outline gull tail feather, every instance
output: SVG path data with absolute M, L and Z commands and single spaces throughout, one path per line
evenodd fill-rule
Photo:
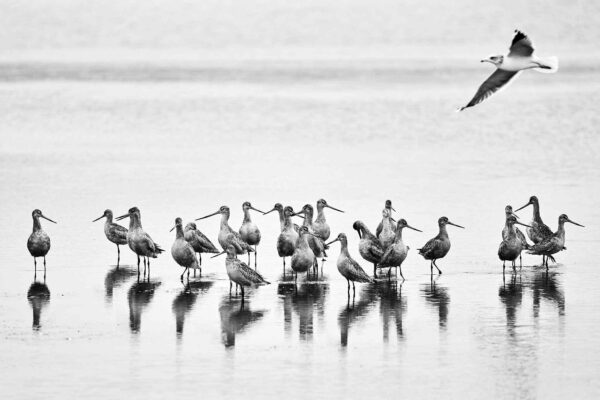
M 558 58 L 554 56 L 549 57 L 539 58 L 539 59 L 535 61 L 540 64 L 540 68 L 535 68 L 536 71 L 543 73 L 555 73 L 559 70 L 559 65 Z

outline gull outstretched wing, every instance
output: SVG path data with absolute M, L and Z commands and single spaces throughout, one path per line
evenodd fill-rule
M 532 55 L 534 51 L 533 45 L 530 39 L 522 32 L 516 29 L 516 33 L 513 39 L 510 47 L 508 57 L 528 57 Z
M 509 71 L 498 69 L 488 77 L 481 85 L 474 96 L 467 105 L 460 108 L 459 112 L 467 108 L 477 105 L 496 92 L 509 82 L 514 77 L 518 74 L 518 71 Z

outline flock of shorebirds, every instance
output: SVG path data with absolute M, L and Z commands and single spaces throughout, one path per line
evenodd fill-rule
M 252 220 L 250 211 L 255 211 L 265 215 L 275 211 L 279 213 L 280 229 L 276 247 L 278 254 L 282 259 L 284 277 L 286 272 L 286 257 L 291 257 L 291 269 L 296 281 L 298 273 L 306 273 L 309 280 L 311 274 L 318 276 L 319 270 L 318 258 L 325 260 L 326 252 L 333 243 L 340 242 L 341 249 L 337 262 L 338 271 L 347 280 L 348 288 L 356 282 L 372 282 L 378 278 L 378 270 L 387 269 L 387 280 L 391 279 L 392 269 L 398 269 L 400 277 L 404 280 L 401 267 L 410 249 L 403 241 L 402 232 L 404 228 L 421 231 L 409 225 L 405 219 L 394 220 L 391 214 L 395 211 L 390 200 L 385 201 L 381 221 L 373 234 L 362 221 L 355 221 L 352 228 L 357 231 L 359 238 L 358 250 L 362 258 L 373 265 L 373 276 L 369 276 L 360 265 L 350 254 L 348 248 L 348 238 L 345 233 L 340 233 L 332 240 L 327 242 L 332 234 L 324 213 L 326 208 L 340 212 L 344 212 L 328 204 L 326 200 L 321 199 L 316 202 L 317 216 L 313 221 L 314 211 L 313 205 L 307 204 L 297 213 L 291 207 L 278 203 L 267 213 L 254 208 L 249 201 L 242 204 L 244 219 L 238 232 L 229 226 L 230 208 L 223 205 L 215 212 L 197 219 L 201 220 L 217 215 L 222 216 L 217 240 L 223 251 L 219 251 L 209 238 L 200 231 L 193 221 L 184 226 L 181 218 L 175 218 L 175 240 L 171 248 L 172 257 L 178 265 L 184 268 L 181 279 L 190 278 L 190 270 L 199 270 L 201 275 L 201 253 L 227 254 L 225 264 L 231 287 L 233 282 L 240 287 L 243 299 L 245 287 L 268 283 L 257 270 L 257 247 L 261 240 L 261 233 L 258 227 Z M 564 224 L 568 222 L 582 227 L 563 213 L 558 219 L 558 230 L 554 232 L 541 220 L 538 197 L 532 196 L 524 206 L 514 211 L 510 205 L 505 207 L 505 225 L 498 251 L 504 270 L 506 261 L 512 262 L 513 271 L 516 271 L 516 261 L 526 249 L 531 254 L 542 255 L 542 266 L 548 267 L 548 260 L 554 261 L 553 255 L 566 249 Z M 105 218 L 104 232 L 108 240 L 117 245 L 118 255 L 117 266 L 120 260 L 120 245 L 127 245 L 137 256 L 138 276 L 140 272 L 140 257 L 144 264 L 144 276 L 150 273 L 150 259 L 155 258 L 164 251 L 142 227 L 140 210 L 133 206 L 128 212 L 115 220 L 129 219 L 129 229 L 114 222 L 112 210 L 107 210 L 93 222 Z M 463 227 L 452 222 L 446 216 L 438 219 L 439 233 L 417 251 L 429 262 L 432 276 L 434 266 L 438 273 L 443 273 L 435 262 L 447 255 L 451 246 L 446 226 Z M 40 217 L 56 224 L 37 209 L 33 211 L 33 231 L 27 243 L 28 250 L 34 258 L 34 266 L 37 274 L 37 257 L 44 257 L 44 276 L 46 271 L 46 256 L 50 249 L 50 238 L 40 225 Z M 529 225 L 519 222 L 515 212 L 533 205 L 533 219 Z M 527 235 L 534 244 L 529 244 L 524 234 L 517 228 L 517 224 L 527 227 Z M 292 222 L 293 217 L 303 217 L 302 226 Z M 248 254 L 248 264 L 237 258 L 243 254 Z M 250 266 L 250 253 L 254 253 L 254 270 Z

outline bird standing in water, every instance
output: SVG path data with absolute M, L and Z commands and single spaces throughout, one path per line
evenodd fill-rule
M 565 249 L 564 245 L 565 243 L 565 234 L 564 223 L 569 222 L 580 227 L 584 227 L 584 226 L 569 219 L 569 217 L 565 214 L 560 214 L 558 221 L 558 230 L 549 237 L 542 241 L 532 246 L 527 253 L 546 256 L 545 263 L 546 270 L 548 270 L 548 257 L 556 253 Z
M 291 266 L 295 273 L 295 277 L 297 280 L 297 274 L 303 272 L 307 272 L 310 268 L 314 266 L 316 259 L 314 252 L 309 246 L 309 237 L 313 236 L 313 234 L 309 232 L 309 228 L 305 226 L 300 227 L 299 235 L 291 261 Z
M 433 266 L 435 266 L 439 274 L 443 272 L 437 267 L 436 260 L 444 257 L 449 252 L 451 245 L 446 228 L 447 225 L 455 226 L 464 229 L 462 226 L 450 222 L 447 217 L 438 218 L 439 232 L 437 236 L 427 242 L 421 249 L 417 249 L 422 256 L 427 260 L 431 260 L 430 270 L 433 275 Z
M 227 253 L 226 264 L 226 269 L 230 282 L 230 293 L 231 291 L 232 281 L 241 287 L 242 303 L 244 300 L 245 292 L 244 287 L 256 286 L 266 284 L 270 284 L 270 282 L 266 281 L 259 273 L 252 269 L 245 263 L 237 259 L 237 251 L 234 245 L 229 244 L 224 252 L 220 253 L 216 256 L 223 254 Z
M 371 277 L 367 275 L 363 268 L 350 256 L 348 249 L 348 242 L 347 237 L 344 233 L 340 233 L 337 238 L 326 244 L 329 245 L 338 241 L 341 243 L 341 250 L 337 262 L 337 268 L 341 275 L 347 280 L 348 286 L 348 295 L 350 290 L 350 282 L 352 282 L 353 293 L 355 293 L 355 282 L 369 283 L 374 281 Z
M 221 206 L 216 212 L 196 219 L 196 221 L 208 218 L 215 215 L 220 214 L 221 216 L 220 230 L 218 236 L 218 241 L 224 251 L 226 250 L 229 245 L 233 245 L 238 255 L 254 251 L 249 244 L 244 241 L 239 233 L 235 231 L 227 224 L 230 216 L 230 210 L 228 206 Z
M 384 205 L 384 209 L 388 210 L 390 217 L 392 213 L 393 212 L 397 211 L 392 207 L 392 201 L 390 200 L 386 200 Z M 383 221 L 384 220 L 380 221 L 375 233 L 376 237 L 380 237 L 379 236 L 383 229 Z M 392 229 L 394 229 L 395 231 L 395 229 L 392 225 Z
M 33 225 L 33 230 L 27 241 L 27 247 L 31 255 L 34 259 L 34 279 L 37 273 L 37 266 L 36 257 L 43 257 L 44 271 L 44 280 L 46 275 L 46 261 L 45 257 L 49 251 L 51 246 L 50 236 L 43 230 L 39 219 L 42 218 L 56 224 L 56 222 L 43 215 L 42 211 L 36 209 L 32 211 Z
M 144 257 L 144 276 L 146 272 L 146 266 L 148 269 L 148 279 L 150 275 L 150 262 L 149 258 L 157 258 L 158 255 L 164 251 L 158 244 L 153 241 L 149 234 L 144 231 L 142 227 L 140 210 L 136 207 L 133 207 L 128 210 L 128 213 L 116 218 L 117 221 L 127 218 L 130 218 L 130 222 L 127 237 L 127 242 L 130 248 L 137 256 L 138 277 L 140 272 L 140 256 Z
M 377 268 L 382 256 L 384 252 L 380 242 L 369 230 L 362 221 L 355 221 L 353 227 L 357 232 L 360 238 L 359 245 L 359 254 L 367 261 L 373 263 L 374 267 L 373 273 L 373 277 L 377 278 Z
M 201 257 L 201 253 L 211 253 L 216 254 L 220 252 L 214 245 L 201 231 L 197 229 L 195 222 L 189 222 L 184 228 L 184 237 L 186 241 L 190 244 L 196 253 L 198 253 L 198 263 L 201 270 L 202 261 Z M 194 268 L 194 275 L 196 271 Z
M 326 220 L 324 209 L 329 208 L 338 212 L 344 213 L 344 211 L 331 206 L 327 203 L 325 199 L 319 199 L 317 202 L 317 217 L 313 224 L 314 233 L 318 236 L 324 241 L 328 240 L 330 236 L 330 228 Z
M 279 257 L 281 257 L 283 261 L 283 274 L 285 277 L 285 257 L 289 257 L 293 256 L 297 241 L 298 241 L 299 235 L 291 219 L 295 214 L 292 207 L 287 206 L 282 210 L 284 217 L 284 221 L 281 228 L 281 232 L 277 240 L 277 250 Z M 277 203 L 275 208 L 265 214 L 265 215 L 272 211 L 277 209 Z
M 170 231 L 176 230 L 176 237 L 171 249 L 171 253 L 174 260 L 181 266 L 185 268 L 180 277 L 181 281 L 183 282 L 185 272 L 187 271 L 187 277 L 189 282 L 189 269 L 200 269 L 200 276 L 201 274 L 201 269 L 196 258 L 195 251 L 191 244 L 185 239 L 181 218 L 175 218 L 175 226 Z
M 242 239 L 251 246 L 254 246 L 255 260 L 255 271 L 257 266 L 257 246 L 260 242 L 261 238 L 261 234 L 256 224 L 252 222 L 250 214 L 250 210 L 253 210 L 259 212 L 264 215 L 265 213 L 253 207 L 250 202 L 247 201 L 242 204 L 242 208 L 244 213 L 244 217 L 243 222 L 239 230 L 239 233 Z M 250 264 L 250 252 L 248 252 L 248 264 Z
M 393 243 L 395 238 L 396 232 L 396 228 L 392 221 L 391 214 L 391 210 L 384 208 L 382 211 L 382 223 L 381 221 L 382 229 L 377 236 L 381 244 L 384 251 Z
M 498 255 L 503 262 L 503 273 L 505 269 L 505 261 L 511 261 L 512 263 L 513 270 L 515 270 L 516 266 L 515 262 L 516 258 L 521 256 L 522 250 L 528 248 L 523 245 L 522 240 L 518 237 L 516 229 L 514 225 L 519 224 L 528 227 L 530 226 L 518 222 L 516 216 L 512 215 L 508 215 L 508 205 L 507 208 L 507 215 L 505 225 L 502 236 L 503 236 L 503 241 L 499 244 Z
M 526 230 L 529 238 L 534 244 L 534 245 L 539 243 L 552 236 L 553 234 L 552 230 L 541 220 L 539 201 L 536 196 L 531 196 L 528 203 L 516 210 L 515 213 L 525 208 L 530 205 L 534 206 L 533 207 L 533 218 L 530 224 L 531 227 Z M 546 257 L 547 256 L 543 255 L 542 264 L 544 266 L 547 262 Z
M 514 229 L 517 237 L 522 245 L 522 249 L 526 251 L 530 247 L 523 232 L 515 226 Z M 510 216 L 514 216 L 517 220 L 519 217 L 514 213 L 511 205 L 507 205 L 505 208 L 505 216 L 507 220 Z M 507 240 L 509 233 L 510 228 L 506 224 L 502 232 L 502 236 L 503 240 Z M 522 257 L 519 253 L 520 268 L 522 268 Z M 529 225 L 523 225 L 529 227 Z M 524 224 L 518 223 L 522 225 Z
M 308 243 L 315 256 L 315 262 L 313 266 L 313 271 L 318 273 L 318 263 L 317 259 L 320 258 L 322 259 L 322 268 L 325 261 L 325 257 L 327 257 L 325 244 L 322 238 L 315 233 L 313 223 L 314 210 L 311 204 L 306 204 L 301 211 L 295 214 L 299 216 L 303 215 L 304 217 L 303 226 L 307 227 L 310 234 L 307 238 L 308 238 Z
M 409 225 L 405 219 L 400 219 L 397 223 L 396 231 L 394 241 L 385 251 L 380 262 L 380 267 L 389 267 L 388 274 L 388 280 L 391 274 L 391 267 L 399 267 L 400 276 L 404 279 L 402 272 L 401 265 L 406 258 L 409 250 L 409 246 L 405 245 L 402 239 L 402 229 L 407 228 L 420 232 L 422 231 Z
M 104 232 L 106 237 L 110 242 L 115 243 L 117 247 L 118 253 L 117 267 L 119 267 L 120 259 L 120 245 L 127 245 L 127 228 L 113 222 L 113 213 L 110 209 L 106 209 L 102 215 L 96 219 L 91 222 L 95 222 L 103 218 L 106 218 L 104 226 Z

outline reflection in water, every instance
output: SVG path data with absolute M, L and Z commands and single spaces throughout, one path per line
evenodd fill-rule
M 32 325 L 33 329 L 37 331 L 41 328 L 40 319 L 41 313 L 43 308 L 49 303 L 50 297 L 50 292 L 48 287 L 46 284 L 44 278 L 44 283 L 40 282 L 34 281 L 30 286 L 27 293 L 27 297 L 33 311 L 33 321 Z
M 373 304 L 377 298 L 375 295 L 375 291 L 372 286 L 376 285 L 374 284 L 363 285 L 363 286 L 359 294 L 359 301 L 354 300 L 356 296 L 349 294 L 347 305 L 343 307 L 338 316 L 338 323 L 340 330 L 340 343 L 342 347 L 346 347 L 348 343 L 348 335 L 351 325 L 360 320 L 371 310 Z
M 140 331 L 141 323 L 141 315 L 145 307 L 149 304 L 153 297 L 156 288 L 160 286 L 160 282 L 145 280 L 140 281 L 138 277 L 137 282 L 132 285 L 128 292 L 128 299 L 130 315 L 130 328 L 132 333 L 137 333 Z
M 389 282 L 383 282 L 375 286 L 377 289 L 377 294 L 380 300 L 380 314 L 382 319 L 383 329 L 383 339 L 386 343 L 389 339 L 389 330 L 390 322 L 392 319 L 396 326 L 396 333 L 399 339 L 403 337 L 402 319 L 403 314 L 406 310 L 406 297 L 402 297 L 402 283 L 398 283 L 398 281 L 391 281 Z
M 499 290 L 499 296 L 506 309 L 506 317 L 507 331 L 510 337 L 515 337 L 516 318 L 516 314 L 522 301 L 523 293 L 521 281 L 521 275 L 517 279 L 517 274 L 512 274 L 508 285 L 506 282 L 506 276 L 503 276 L 503 283 Z
M 426 301 L 430 306 L 438 309 L 439 321 L 439 328 L 446 328 L 449 310 L 450 297 L 448 293 L 448 289 L 436 283 L 436 279 L 432 279 L 430 283 L 423 285 L 422 292 Z
M 262 318 L 265 312 L 264 310 L 258 311 L 250 311 L 250 304 L 247 298 L 242 303 L 241 299 L 235 299 L 226 294 L 223 298 L 219 307 L 219 311 L 221 322 L 222 340 L 225 347 L 231 347 L 235 346 L 235 342 L 236 334 L 244 331 L 246 327 Z
M 113 292 L 114 288 L 118 287 L 129 279 L 133 276 L 137 275 L 137 271 L 133 269 L 123 266 L 119 267 L 116 267 L 110 270 L 106 275 L 104 284 L 105 286 L 105 299 L 108 303 L 112 302 Z
M 176 331 L 178 339 L 182 337 L 184 324 L 186 315 L 193 307 L 200 293 L 205 294 L 215 282 L 212 281 L 188 281 L 187 283 L 181 291 L 175 298 L 173 302 L 172 308 L 176 321 Z
M 558 310 L 558 314 L 561 316 L 565 316 L 565 299 L 563 291 L 562 291 L 558 282 L 558 273 L 541 272 L 536 272 L 532 279 L 531 286 L 533 297 L 533 310 L 535 318 L 539 317 L 540 299 L 543 298 L 550 302 L 555 304 Z
M 317 311 L 319 318 L 323 319 L 325 302 L 329 286 L 327 282 L 322 281 L 317 282 L 306 282 L 298 285 L 291 282 L 281 282 L 278 286 L 278 294 L 283 301 L 284 313 L 284 329 L 287 333 L 291 333 L 292 321 L 292 311 L 297 314 L 299 322 L 299 334 L 301 340 L 311 340 L 314 326 L 314 312 Z

